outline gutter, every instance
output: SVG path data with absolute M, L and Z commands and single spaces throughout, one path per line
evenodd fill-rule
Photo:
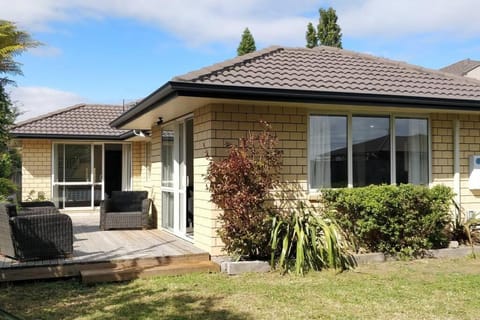
M 120 141 L 125 140 L 134 136 L 133 131 L 128 132 L 118 136 L 93 135 L 86 135 L 64 134 L 48 134 L 26 133 L 10 133 L 14 139 L 56 139 L 79 140 L 107 140 Z
M 131 121 L 136 119 L 143 114 L 176 97 L 182 96 L 187 97 L 210 98 L 241 100 L 305 103 L 329 103 L 357 105 L 404 107 L 415 108 L 432 108 L 442 110 L 453 108 L 460 111 L 480 111 L 480 100 L 469 100 L 390 95 L 335 92 L 324 92 L 305 90 L 250 87 L 221 85 L 174 81 L 169 81 L 146 98 L 137 105 L 110 123 L 112 127 L 119 128 Z

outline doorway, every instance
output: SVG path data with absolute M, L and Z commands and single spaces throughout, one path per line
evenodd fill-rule
M 165 126 L 162 130 L 162 145 L 161 149 L 162 169 L 162 179 L 161 183 L 162 195 L 162 227 L 178 235 L 182 236 L 193 237 L 194 231 L 194 214 L 193 195 L 194 191 L 193 162 L 193 118 L 188 118 Z
M 122 190 L 122 175 L 118 173 L 122 172 L 122 144 L 105 144 L 105 177 L 104 192 L 107 197 L 111 197 L 112 191 L 117 191 Z

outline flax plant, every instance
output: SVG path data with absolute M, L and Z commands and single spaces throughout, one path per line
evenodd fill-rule
M 282 217 L 278 216 L 273 218 L 271 237 L 271 264 L 272 268 L 278 267 L 282 272 L 293 272 L 298 275 L 302 275 L 311 270 L 318 271 L 331 268 L 341 271 L 350 269 L 356 266 L 356 262 L 352 255 L 348 252 L 349 246 L 338 227 L 333 221 L 325 219 L 314 213 L 312 209 L 306 208 L 302 202 L 298 211 L 293 212 L 291 216 L 287 217 Z

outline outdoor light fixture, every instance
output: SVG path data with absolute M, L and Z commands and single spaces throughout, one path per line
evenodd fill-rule
M 159 117 L 156 123 L 157 125 L 161 125 L 163 122 L 163 118 L 161 117 Z

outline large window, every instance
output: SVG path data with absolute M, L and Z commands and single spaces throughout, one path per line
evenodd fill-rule
M 352 116 L 352 139 L 353 169 L 353 186 L 364 186 L 374 184 L 390 183 L 390 127 L 389 123 L 390 119 L 387 117 L 374 117 Z
M 398 118 L 395 121 L 396 134 L 395 141 L 396 148 L 395 152 L 396 160 L 396 183 L 428 184 L 428 123 L 426 119 Z
M 315 188 L 346 187 L 348 182 L 347 175 L 347 116 L 312 116 L 310 119 L 309 141 L 310 181 Z
M 309 181 L 311 189 L 332 188 L 351 186 L 357 187 L 373 184 L 407 183 L 420 184 L 428 184 L 428 120 L 423 118 L 391 117 L 387 116 L 341 115 L 311 115 L 309 126 Z

